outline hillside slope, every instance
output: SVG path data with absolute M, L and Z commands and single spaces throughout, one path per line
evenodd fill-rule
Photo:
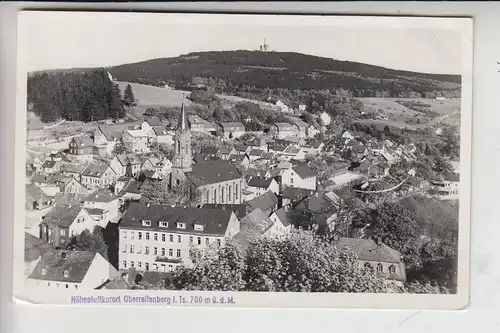
M 168 84 L 178 86 L 188 83 L 195 77 L 211 78 L 211 82 L 219 91 L 231 93 L 243 87 L 266 89 L 336 90 L 341 88 L 349 90 L 357 97 L 373 97 L 381 94 L 385 97 L 401 97 L 404 93 L 413 92 L 422 96 L 430 94 L 445 95 L 451 97 L 459 97 L 461 77 L 457 75 L 427 74 L 396 70 L 370 65 L 289 52 L 239 51 L 198 52 L 171 58 L 163 58 L 112 67 L 109 72 L 119 80 L 154 85 Z

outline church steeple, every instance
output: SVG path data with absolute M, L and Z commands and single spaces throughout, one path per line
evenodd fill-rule
M 174 136 L 174 152 L 172 164 L 171 182 L 171 186 L 177 186 L 185 180 L 185 172 L 188 172 L 192 170 L 191 134 L 183 101 L 181 107 L 177 129 Z
M 189 126 L 187 122 L 187 118 L 184 105 L 184 95 L 183 98 L 183 102 L 182 100 L 181 110 L 179 118 L 177 130 L 185 131 L 189 129 Z

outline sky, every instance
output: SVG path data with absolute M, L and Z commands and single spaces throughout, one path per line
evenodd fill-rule
M 366 63 L 396 69 L 429 73 L 460 74 L 462 70 L 463 21 L 450 19 L 303 16 L 277 15 L 224 15 L 116 13 L 26 12 L 19 15 L 18 36 L 21 65 L 27 71 L 79 67 L 93 67 L 110 66 L 165 57 L 173 57 L 191 52 L 246 49 L 257 50 L 265 37 L 272 51 L 287 52 L 296 52 L 343 60 Z

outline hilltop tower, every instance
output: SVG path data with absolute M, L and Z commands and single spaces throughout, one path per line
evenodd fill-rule
M 191 134 L 184 105 L 184 101 L 182 101 L 181 110 L 176 131 L 174 137 L 174 152 L 172 164 L 172 168 L 170 186 L 173 187 L 181 184 L 185 179 L 185 172 L 188 172 L 192 170 L 192 163 L 191 140 Z
M 260 51 L 267 52 L 269 51 L 269 46 L 266 42 L 266 38 L 264 38 L 264 44 L 262 45 L 260 45 Z

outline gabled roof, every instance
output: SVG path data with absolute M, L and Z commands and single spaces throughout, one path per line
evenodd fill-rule
M 61 167 L 61 172 L 73 173 L 80 174 L 86 167 L 86 165 L 78 164 L 63 164 Z
M 317 176 L 316 172 L 306 163 L 302 163 L 292 168 L 296 174 L 297 173 L 302 179 L 304 179 L 312 177 Z
M 117 140 L 119 139 L 119 135 L 114 132 L 109 128 L 108 127 L 99 125 L 98 127 L 98 131 L 100 131 L 104 136 L 107 141 L 112 141 Z
M 35 201 L 39 201 L 46 202 L 50 200 L 51 199 L 48 195 L 35 184 L 31 183 L 32 184 L 27 184 L 25 188 L 26 190 L 26 197 L 27 201 L 29 199 Z
M 138 129 L 134 130 L 130 129 L 131 130 L 125 130 L 124 133 L 127 133 L 134 138 L 146 137 L 147 135 L 142 129 Z
M 42 168 L 52 168 L 56 165 L 57 161 L 49 160 L 47 160 L 43 163 Z
M 141 194 L 141 190 L 140 189 L 143 183 L 132 179 L 130 180 L 129 180 L 126 186 L 120 191 L 119 196 L 122 196 L 126 194 L 127 193 Z
M 374 240 L 370 239 L 346 238 L 340 238 L 336 243 L 337 248 L 340 250 L 349 250 L 356 253 L 359 260 L 376 261 L 392 263 L 400 263 L 401 259 L 401 255 L 398 251 L 391 248 L 383 243 L 377 244 Z
M 247 205 L 253 209 L 255 209 L 259 208 L 263 211 L 265 212 L 271 209 L 278 203 L 278 199 L 274 192 L 273 192 L 269 190 L 265 193 L 251 200 L 247 201 L 246 202 Z
M 152 230 L 162 230 L 166 232 L 195 233 L 210 235 L 224 235 L 228 226 L 231 217 L 233 213 L 232 210 L 217 209 L 172 207 L 159 205 L 151 205 L 148 207 L 145 203 L 132 202 L 123 217 L 120 224 L 120 228 L 132 228 Z M 194 224 L 200 224 L 204 226 L 203 231 L 194 231 Z M 142 220 L 147 220 L 151 221 L 151 226 L 146 227 L 142 225 Z M 177 223 L 182 223 L 186 224 L 186 229 L 181 229 L 177 228 Z M 169 223 L 167 227 L 159 227 L 160 221 Z
M 460 179 L 460 175 L 458 174 L 453 173 L 449 172 L 447 172 L 443 174 L 443 176 L 444 180 L 454 182 L 458 182 Z
M 203 147 L 202 146 L 200 153 L 203 155 L 215 155 L 219 151 L 217 147 L 207 146 Z
M 262 156 L 264 153 L 264 151 L 262 150 L 253 148 L 249 153 L 250 156 Z
M 201 207 L 203 208 L 210 209 L 218 209 L 229 210 L 233 211 L 238 219 L 240 219 L 247 215 L 248 206 L 245 204 L 205 204 Z
M 87 251 L 51 250 L 44 255 L 31 274 L 29 278 L 34 279 L 50 281 L 69 282 L 78 283 L 83 281 L 91 265 L 96 253 Z M 66 278 L 64 272 L 68 273 Z M 64 259 L 63 255 L 67 255 Z
M 240 232 L 234 238 L 241 243 L 245 248 L 249 242 L 253 241 L 259 238 L 274 224 L 262 210 L 257 208 L 253 211 L 244 217 L 240 222 Z
M 25 252 L 24 261 L 27 262 L 31 262 L 36 260 L 52 249 L 52 246 L 46 242 L 26 232 L 25 233 L 25 247 L 24 254 Z
M 54 184 L 54 178 L 36 173 L 31 177 L 31 182 L 35 183 Z
M 227 160 L 210 160 L 208 161 L 201 161 L 193 165 L 191 172 L 185 172 L 186 176 L 197 186 L 217 183 L 225 181 L 238 179 L 242 177 L 242 176 L 238 169 L 234 166 Z
M 88 165 L 87 166 L 82 172 L 82 176 L 95 177 L 99 178 L 103 176 L 107 169 L 109 168 L 112 170 L 107 163 L 101 162 L 95 162 Z
M 163 124 L 161 120 L 157 118 L 149 118 L 144 121 L 152 127 L 157 126 L 162 126 Z
M 230 154 L 233 150 L 235 148 L 231 147 L 223 147 L 219 148 L 219 150 L 220 155 L 221 154 L 226 154 L 224 155 Z
M 221 126 L 224 130 L 225 131 L 244 131 L 245 129 L 244 125 L 240 122 L 223 122 L 219 124 L 221 125 Z
M 158 136 L 163 136 L 168 135 L 168 132 L 166 127 L 164 126 L 157 126 L 153 127 L 153 129 L 154 133 Z
M 248 146 L 240 144 L 236 144 L 235 147 L 236 151 L 241 152 L 245 152 L 248 148 Z
M 84 137 L 74 137 L 73 140 L 79 148 L 80 147 L 91 147 L 93 146 L 93 142 L 91 138 L 86 136 L 82 136 Z
M 287 186 L 283 189 L 282 193 L 282 197 L 288 199 L 297 200 L 301 200 L 309 196 L 314 194 L 316 192 L 313 190 L 305 189 Z
M 273 125 L 277 127 L 279 131 L 289 131 L 294 129 L 294 125 L 293 125 L 289 123 L 274 123 Z
M 284 209 L 285 208 L 281 208 L 277 210 L 274 213 L 285 227 L 291 224 L 290 219 L 289 221 L 288 215 Z
M 119 198 L 114 193 L 107 189 L 101 188 L 91 194 L 86 198 L 85 197 L 85 201 L 90 202 L 110 202 Z
M 256 177 L 250 176 L 249 180 L 247 181 L 247 185 L 251 187 L 256 187 L 261 188 L 268 189 L 271 184 L 274 180 L 273 178 L 267 178 L 267 179 L 260 177 Z
M 49 225 L 64 227 L 69 228 L 74 221 L 80 212 L 83 208 L 81 206 L 63 205 L 57 205 L 52 209 L 50 210 L 44 218 L 43 222 Z

